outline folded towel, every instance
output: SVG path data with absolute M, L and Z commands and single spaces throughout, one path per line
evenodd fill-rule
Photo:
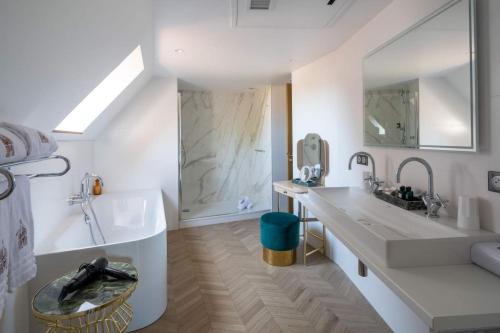
M 0 128 L 0 164 L 13 162 L 17 162 L 23 160 L 27 158 L 27 149 L 23 139 L 18 136 L 5 128 Z
M 58 149 L 58 146 L 54 138 L 51 136 L 34 129 L 18 125 L 2 122 L 0 124 L 0 128 L 4 128 L 10 131 L 15 134 L 24 141 L 27 151 L 27 159 L 35 159 L 39 158 L 48 157 Z
M 10 227 L 10 223 L 7 223 L 8 219 L 8 215 L 7 213 L 8 209 L 6 200 L 2 200 L 0 203 L 0 320 L 2 317 L 3 309 L 5 305 L 5 299 L 8 287 L 8 263 L 9 259 L 8 254 L 10 238 L 10 232 L 9 234 Z M 7 182 L 3 181 L 4 182 L 0 182 L 0 192 L 4 192 L 7 186 Z
M 249 202 L 249 198 L 248 197 L 244 197 L 238 201 L 238 205 L 237 206 L 238 210 L 245 210 L 247 207 Z
M 7 205 L 7 209 L 10 239 L 9 242 L 8 288 L 9 292 L 13 291 L 35 277 L 37 269 L 34 254 L 34 229 L 30 193 L 30 182 L 27 176 L 16 176 L 16 187 L 13 193 L 9 197 L 4 200 Z

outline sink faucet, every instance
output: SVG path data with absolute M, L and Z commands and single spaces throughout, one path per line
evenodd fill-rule
M 96 179 L 100 181 L 103 186 L 104 184 L 103 179 L 99 176 L 95 174 L 91 173 L 85 173 L 85 174 L 81 181 L 81 186 L 80 193 L 70 195 L 67 201 L 69 205 L 81 204 L 81 203 L 89 201 L 91 197 L 92 180 Z
M 427 209 L 427 216 L 433 218 L 439 217 L 438 212 L 441 207 L 446 207 L 446 201 L 441 199 L 441 198 L 438 194 L 434 193 L 433 172 L 431 167 L 429 163 L 425 160 L 421 158 L 415 157 L 410 157 L 401 162 L 398 168 L 396 181 L 400 184 L 401 172 L 405 165 L 411 162 L 418 162 L 422 164 L 426 168 L 428 175 L 428 188 L 427 192 L 423 195 L 422 199 L 426 205 Z
M 383 181 L 379 181 L 376 176 L 376 169 L 375 162 L 371 154 L 361 151 L 355 153 L 350 157 L 348 167 L 349 170 L 352 170 L 352 160 L 359 155 L 366 155 L 370 159 L 372 167 L 372 175 L 365 179 L 363 180 L 368 181 L 371 191 L 373 192 L 377 191 L 380 186 L 384 183 Z

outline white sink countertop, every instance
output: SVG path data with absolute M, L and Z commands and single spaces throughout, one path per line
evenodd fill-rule
M 495 241 L 500 240 L 500 235 L 482 230 L 471 231 L 456 229 L 456 220 L 446 217 L 442 217 L 435 219 L 428 219 L 423 212 L 415 213 L 400 208 L 379 199 L 370 193 L 358 188 L 325 188 L 311 189 L 308 196 L 311 201 L 324 204 L 331 207 L 330 214 L 336 218 L 337 227 L 354 236 L 369 250 L 374 252 L 385 265 L 392 268 L 401 267 L 432 266 L 463 264 L 470 264 L 470 249 L 473 244 L 480 241 Z
M 357 188 L 318 188 L 297 196 L 298 200 L 361 260 L 419 316 L 428 326 L 437 331 L 472 329 L 487 327 L 500 327 L 500 278 L 477 266 L 470 263 L 470 243 L 495 239 L 500 239 L 500 235 L 485 231 L 468 231 L 455 228 L 456 222 L 450 218 L 428 219 L 413 212 L 409 212 L 378 199 L 371 194 Z M 408 264 L 414 267 L 389 267 L 388 263 L 396 264 Z M 403 253 L 403 258 L 391 253 L 394 252 Z M 461 264 L 453 264 L 456 260 Z M 447 263 L 441 265 L 441 260 Z

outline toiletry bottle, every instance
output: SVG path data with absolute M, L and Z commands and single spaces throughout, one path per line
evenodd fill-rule
M 406 187 L 404 186 L 400 186 L 399 193 L 398 198 L 399 196 L 399 198 L 404 200 L 405 199 Z
M 93 195 L 97 196 L 102 194 L 102 186 L 99 180 L 97 178 L 94 183 L 93 190 Z
M 405 200 L 410 201 L 412 201 L 414 196 L 414 192 L 413 192 L 411 187 L 406 187 L 405 198 Z

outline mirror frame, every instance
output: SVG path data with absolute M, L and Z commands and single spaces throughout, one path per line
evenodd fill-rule
M 363 145 L 368 147 L 393 148 L 427 150 L 458 151 L 461 152 L 477 152 L 479 148 L 478 139 L 479 141 L 478 110 L 478 66 L 477 61 L 478 57 L 477 50 L 477 33 L 476 0 L 452 0 L 432 13 L 426 16 L 405 30 L 401 32 L 386 42 L 367 53 L 362 60 L 362 83 L 363 105 Z M 471 146 L 466 146 L 462 147 L 458 146 L 422 145 L 419 143 L 414 146 L 397 145 L 387 144 L 381 145 L 366 143 L 365 89 L 364 70 L 364 66 L 365 60 L 391 44 L 392 44 L 422 25 L 462 1 L 467 1 L 469 9 L 469 25 L 470 29 L 469 34 L 470 62 L 471 80 L 470 84 L 471 94 Z M 418 135 L 420 129 L 419 120 L 417 130 Z

